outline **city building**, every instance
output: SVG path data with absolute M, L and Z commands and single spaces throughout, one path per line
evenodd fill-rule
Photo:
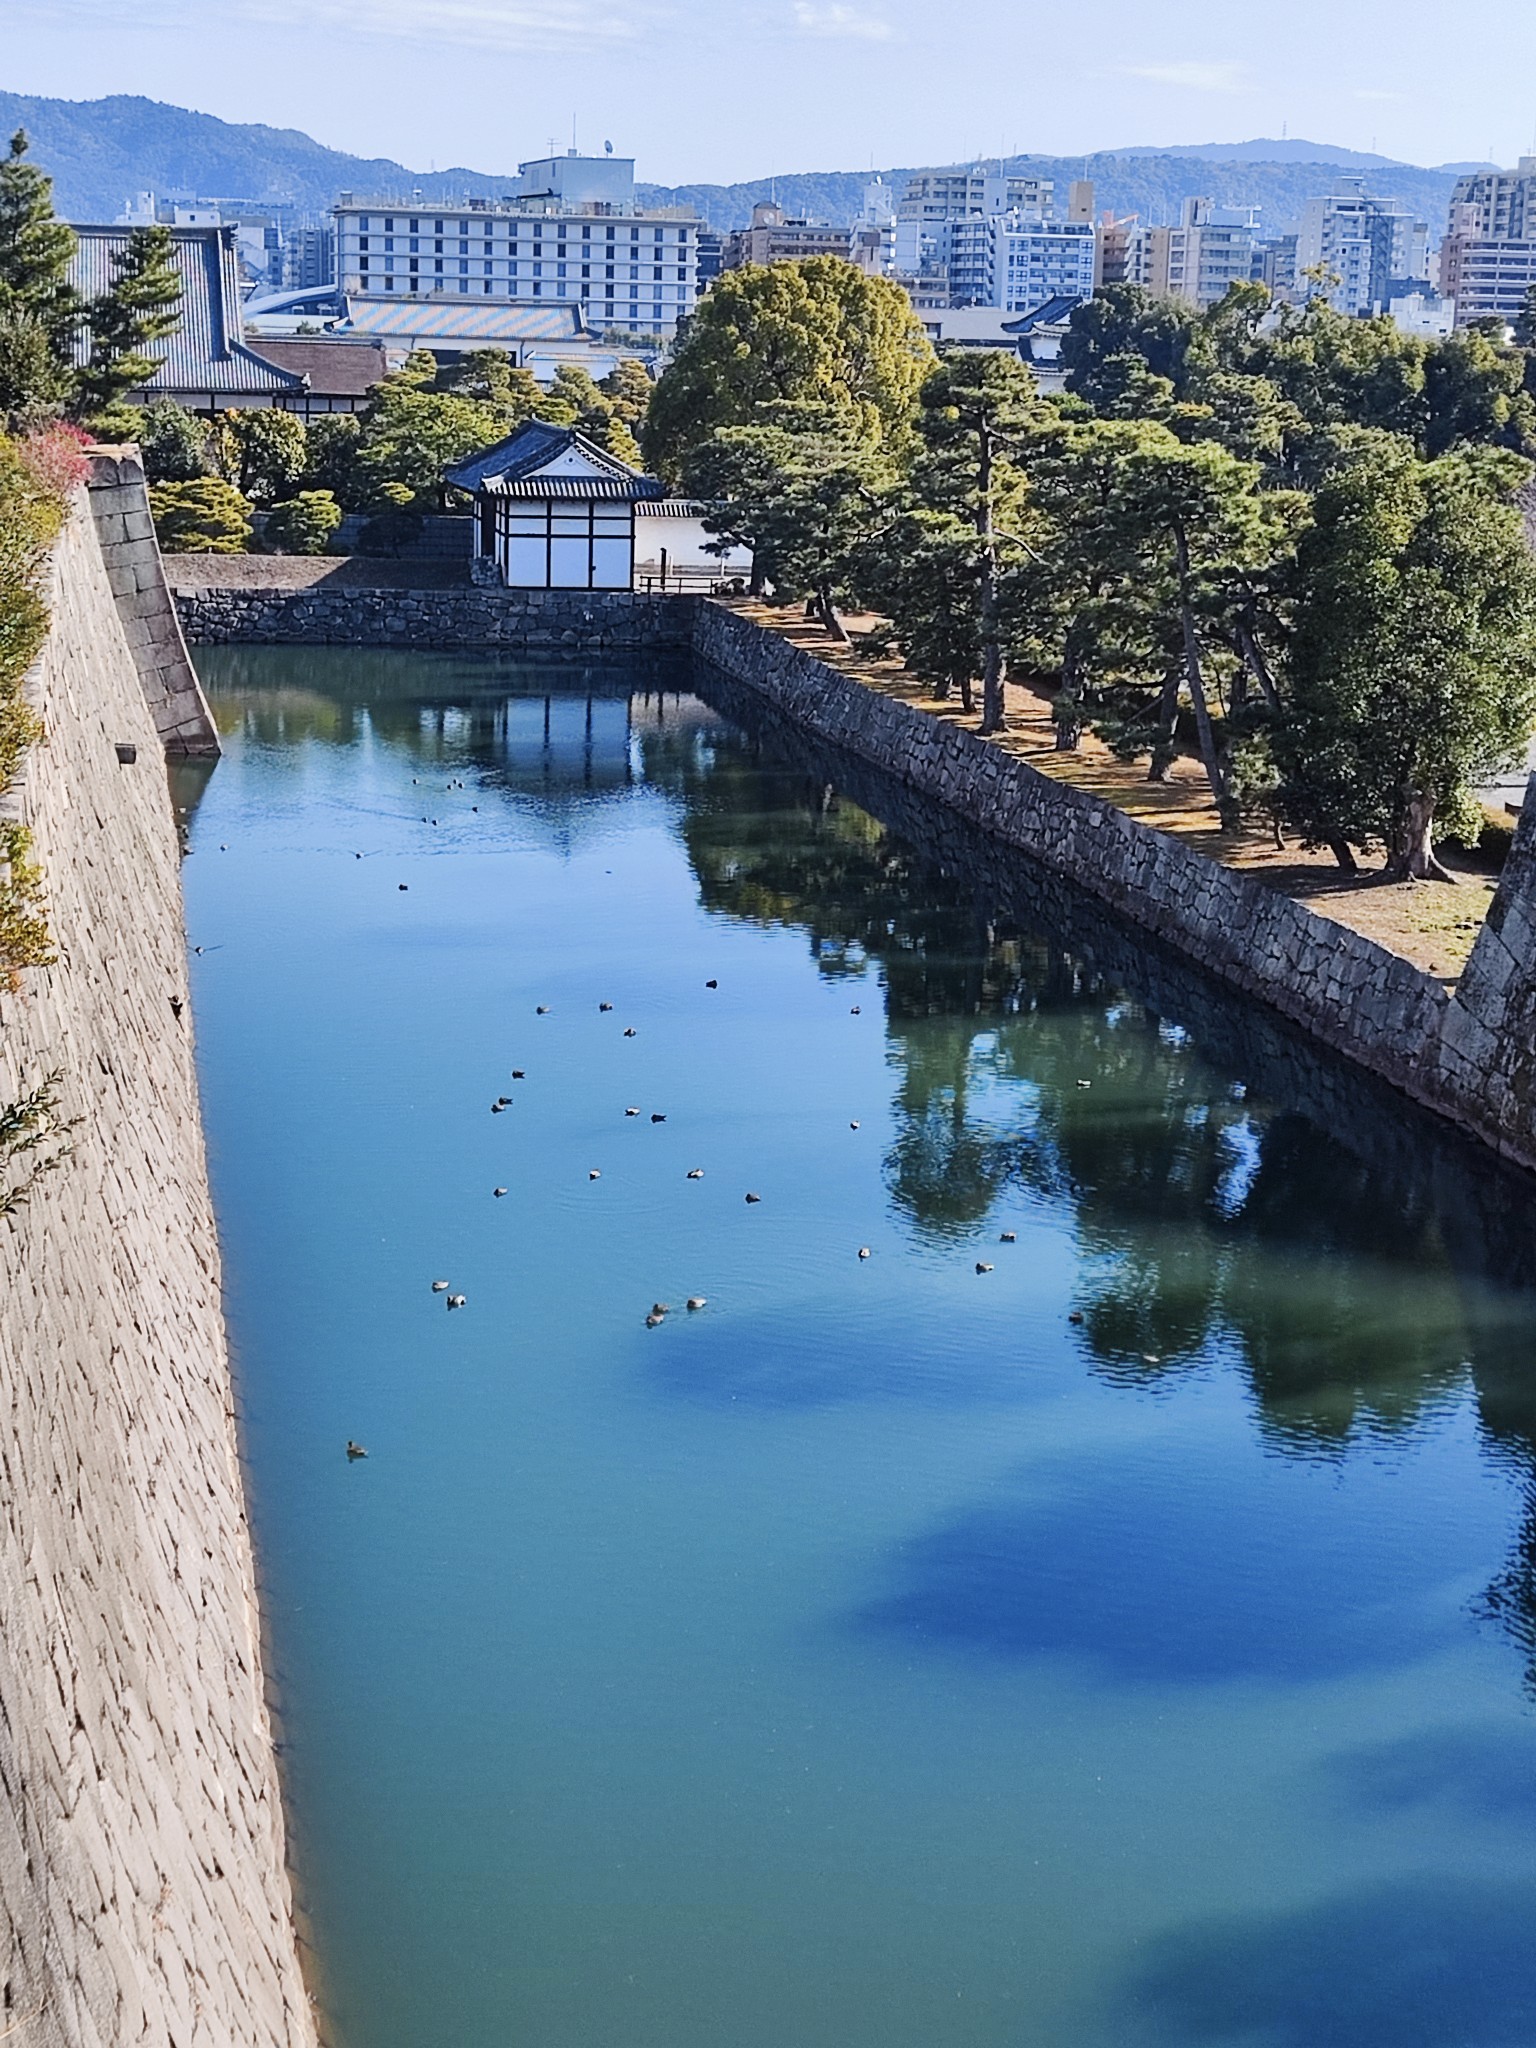
M 1254 275 L 1257 238 L 1254 210 L 1218 209 L 1208 198 L 1192 197 L 1184 200 L 1178 224 L 1134 227 L 1128 234 L 1125 281 L 1139 283 L 1156 294 L 1175 297 L 1202 308 L 1218 303 L 1234 283 L 1246 282 Z
M 1428 228 L 1395 199 L 1382 199 L 1368 194 L 1362 178 L 1339 178 L 1334 193 L 1307 201 L 1296 247 L 1297 293 L 1322 297 L 1338 311 L 1358 317 L 1385 309 L 1397 284 L 1428 281 Z
M 834 256 L 847 260 L 850 253 L 850 237 L 848 229 L 791 217 L 777 202 L 769 201 L 754 205 L 749 226 L 731 232 L 724 238 L 723 269 L 730 270 L 749 264 L 760 265 L 809 257 Z
M 708 507 L 696 501 L 670 496 L 662 483 L 602 451 L 577 430 L 531 420 L 497 445 L 445 471 L 445 481 L 474 499 L 475 553 L 481 575 L 516 588 L 611 589 L 708 587 L 751 572 L 751 557 L 744 550 L 710 553 L 711 538 L 703 523 Z
M 1288 233 L 1266 239 L 1256 245 L 1252 276 L 1267 287 L 1276 299 L 1291 300 L 1297 295 L 1297 233 Z
M 1054 189 L 1052 181 L 977 164 L 919 171 L 912 175 L 896 207 L 892 243 L 892 265 L 918 305 L 959 304 L 962 294 L 952 288 L 948 273 L 948 226 L 954 222 L 981 219 L 1012 211 L 1032 217 L 1045 217 L 1052 209 Z
M 139 402 L 165 397 L 201 414 L 246 407 L 303 407 L 304 378 L 259 355 L 245 344 L 235 229 L 232 225 L 171 225 L 172 253 L 182 288 L 179 330 L 149 350 L 162 361 L 147 386 L 132 396 Z M 75 225 L 76 246 L 69 275 L 76 290 L 88 300 L 104 293 L 114 280 L 113 259 L 126 251 L 131 225 Z
M 330 226 L 295 227 L 280 237 L 281 286 L 290 291 L 333 285 L 336 280 L 336 241 L 334 228 Z
M 1019 314 L 1054 296 L 1087 297 L 1095 287 L 1096 241 L 1092 220 L 1064 221 L 1011 212 L 945 223 L 941 232 L 952 306 L 993 307 Z
M 1464 326 L 1485 317 L 1512 321 L 1519 315 L 1526 293 L 1536 282 L 1536 156 L 1521 157 L 1515 169 L 1472 173 L 1457 180 L 1449 207 L 1447 234 L 1441 248 L 1437 282 L 1442 296 L 1455 300 L 1457 324 Z
M 587 327 L 663 337 L 671 335 L 696 302 L 699 223 L 691 208 L 650 206 L 635 198 L 633 158 L 585 157 L 574 152 L 521 164 L 517 191 L 495 200 L 479 199 L 459 205 L 342 196 L 334 212 L 338 282 L 353 306 L 376 302 L 487 303 L 500 306 L 561 304 L 578 309 Z
M 1118 217 L 1107 211 L 1100 220 L 1097 233 L 1097 252 L 1096 285 L 1122 284 L 1131 281 L 1131 256 L 1132 240 L 1139 226 L 1138 215 Z
M 1387 311 L 1399 331 L 1406 335 L 1432 340 L 1444 339 L 1452 333 L 1455 325 L 1456 306 L 1454 300 L 1443 298 L 1432 291 L 1416 291 L 1391 298 Z

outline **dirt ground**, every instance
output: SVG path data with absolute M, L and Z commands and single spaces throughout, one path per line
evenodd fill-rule
M 1179 837 L 1218 861 L 1239 868 L 1407 958 L 1451 987 L 1455 985 L 1483 921 L 1497 878 L 1443 850 L 1440 856 L 1456 876 L 1452 883 L 1384 882 L 1375 871 L 1345 879 L 1328 853 L 1308 852 L 1293 842 L 1278 850 L 1268 829 L 1221 832 L 1199 760 L 1181 757 L 1163 784 L 1145 781 L 1146 762 L 1123 762 L 1090 735 L 1075 753 L 1057 753 L 1049 701 L 1024 685 L 1008 684 L 1006 731 L 996 742 L 1041 771 L 1109 801 L 1147 825 Z M 844 648 L 820 627 L 791 611 L 738 600 L 738 607 L 812 653 L 874 687 L 975 731 L 980 715 L 965 716 L 956 702 L 935 700 L 895 659 L 875 659 Z M 850 616 L 846 624 L 853 635 L 875 629 L 877 620 Z

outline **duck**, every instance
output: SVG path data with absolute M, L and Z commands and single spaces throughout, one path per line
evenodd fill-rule
M 434 1294 L 445 1292 L 448 1290 L 450 1284 L 447 1280 L 439 1279 L 431 1282 L 431 1290 Z
M 653 1125 L 665 1122 L 667 1119 L 666 1113 L 651 1113 L 650 1120 Z
M 1000 1242 L 1014 1244 L 1017 1240 L 1016 1232 L 1011 1230 L 1005 1230 L 1000 1233 Z
M 718 989 L 719 984 L 717 979 L 711 978 L 706 981 L 705 985 L 707 989 L 714 990 Z
M 664 1316 L 670 1312 L 670 1305 L 654 1301 L 650 1313 L 658 1317 Z
M 467 1298 L 463 1293 L 451 1294 L 447 1297 L 447 1308 L 451 1311 L 466 1305 Z
M 850 1015 L 861 1015 L 861 1006 L 856 1004 L 851 1006 Z
M 860 1260 L 868 1260 L 872 1255 L 872 1249 L 867 1246 L 860 1246 L 857 1255 Z
M 1091 1080 L 1084 1078 L 1080 1078 L 1076 1081 L 1076 1085 L 1079 1090 L 1088 1090 L 1092 1085 Z
M 1074 1310 L 1070 1312 L 1067 1319 L 1071 1325 L 1081 1325 L 1085 1320 L 1083 1312 Z
M 504 1108 L 511 1105 L 512 1099 L 504 1095 L 497 1098 L 498 1103 Z
M 521 1080 L 526 1078 L 526 1070 L 514 1069 L 512 1072 L 511 1078 L 515 1080 Z
M 707 1306 L 707 1298 L 700 1296 L 689 1296 L 686 1301 L 686 1309 L 691 1312 L 696 1312 Z
M 350 1461 L 367 1458 L 369 1454 L 365 1448 L 349 1438 L 346 1445 L 346 1455 Z
M 978 1275 L 988 1273 L 994 1270 L 993 1266 L 990 1263 L 977 1261 L 975 1265 L 975 1271 Z
M 594 1169 L 590 1169 L 588 1177 L 590 1181 L 595 1181 L 601 1177 L 600 1170 Z
M 496 1114 L 503 1113 L 506 1106 L 504 1102 L 497 1100 L 490 1105 L 491 1113 Z
M 636 1036 L 637 1032 L 634 1026 L 624 1028 L 623 1036 L 626 1038 L 632 1038 Z
M 407 884 L 402 883 L 398 885 L 399 892 L 405 892 L 409 889 Z
M 611 1002 L 601 1001 L 598 1006 L 600 1013 L 604 1013 L 611 1012 L 614 1006 Z
M 860 1127 L 860 1122 L 857 1120 L 851 1120 L 849 1126 L 850 1130 L 857 1131 Z
M 704 1179 L 704 1170 L 700 1168 L 689 1169 L 685 1177 L 691 1181 Z
M 549 1014 L 549 1005 L 536 1005 L 536 1014 L 541 1016 Z
M 755 1204 L 761 1202 L 761 1196 L 753 1192 L 748 1192 L 745 1196 L 745 1200 L 747 1204 Z
M 502 1186 L 498 1186 L 492 1189 L 494 1198 L 501 1198 L 505 1196 L 508 1191 L 506 1187 Z
M 638 1106 L 630 1106 L 625 1109 L 625 1116 L 631 1118 L 639 1116 L 641 1112 Z
M 646 1328 L 654 1328 L 660 1326 L 664 1321 L 663 1315 L 652 1312 L 645 1319 Z

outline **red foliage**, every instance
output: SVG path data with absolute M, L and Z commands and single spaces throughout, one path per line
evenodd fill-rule
M 51 495 L 64 499 L 89 476 L 90 467 L 84 452 L 92 443 L 92 437 L 79 427 L 64 422 L 26 434 L 18 444 L 21 459 L 37 485 Z

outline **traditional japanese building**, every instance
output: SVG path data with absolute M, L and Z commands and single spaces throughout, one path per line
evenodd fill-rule
M 750 573 L 751 556 L 739 548 L 716 554 L 704 523 L 707 505 L 668 494 L 664 484 L 605 452 L 578 430 L 534 420 L 495 446 L 445 472 L 446 483 L 473 496 L 475 508 L 475 552 L 481 576 L 515 587 L 609 590 L 638 588 L 705 589 Z
M 245 345 L 235 228 L 231 225 L 181 224 L 170 227 L 172 255 L 182 289 L 178 332 L 148 348 L 161 362 L 146 387 L 131 395 L 137 401 L 168 398 L 197 413 L 212 413 L 228 408 L 274 407 L 302 409 L 307 380 L 254 353 Z M 122 224 L 75 226 L 76 247 L 70 281 L 87 301 L 108 291 L 115 278 L 114 259 L 125 253 L 133 226 Z

